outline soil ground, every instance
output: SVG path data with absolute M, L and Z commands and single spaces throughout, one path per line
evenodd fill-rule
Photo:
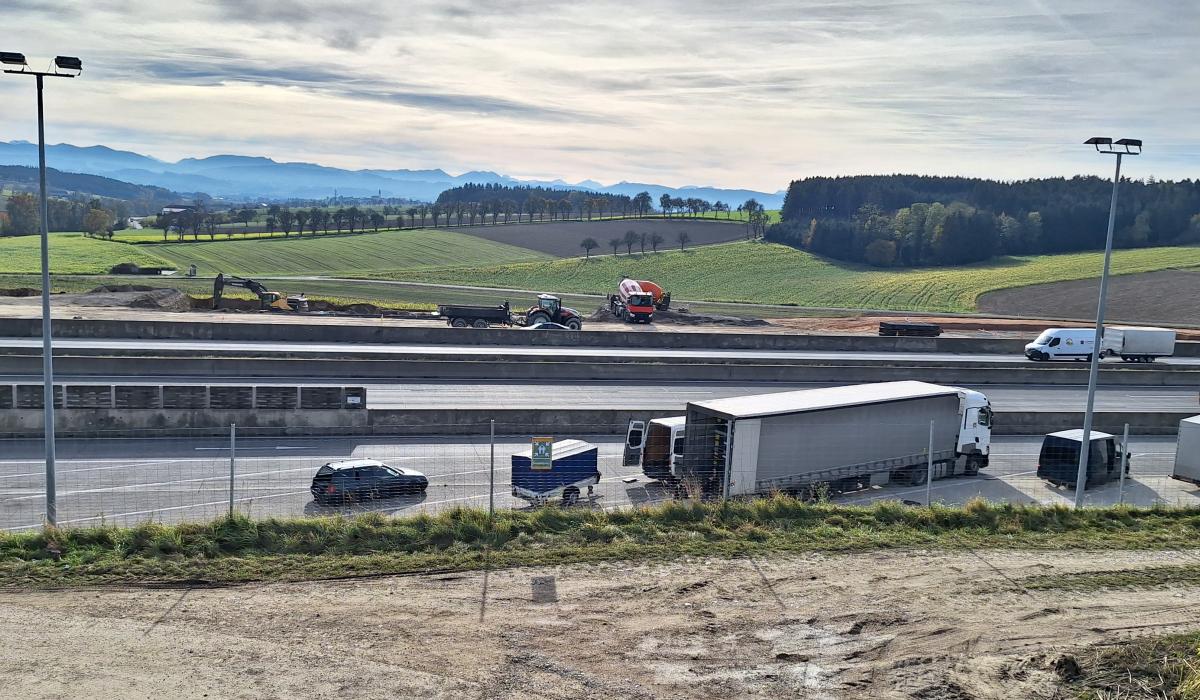
M 1137 324 L 1200 325 L 1200 278 L 1200 270 L 1165 270 L 1154 272 L 1115 276 L 1110 279 L 1107 315 L 1110 320 Z M 1098 278 L 1029 286 L 986 293 L 978 299 L 979 312 L 1003 315 L 1083 319 L 1095 317 L 1099 283 Z
M 218 589 L 0 592 L 0 668 L 7 697 L 336 698 L 905 698 L 931 700 L 1063 697 L 1053 662 L 1088 645 L 1197 629 L 1200 623 L 1195 589 L 1186 586 L 1077 592 L 1025 590 L 1023 576 L 1132 569 L 1194 562 L 1198 552 L 907 552 L 640 563 L 625 563 L 293 584 L 251 585 Z
M 746 235 L 745 223 L 696 220 L 684 218 L 666 219 L 655 218 L 651 219 L 628 219 L 582 222 L 553 222 L 530 224 L 515 224 L 462 228 L 461 232 L 489 240 L 534 250 L 561 257 L 581 257 L 584 252 L 580 245 L 582 239 L 592 237 L 601 245 L 592 254 L 611 254 L 612 250 L 608 243 L 610 239 L 623 237 L 628 230 L 650 234 L 659 233 L 666 241 L 658 248 L 668 250 L 678 248 L 677 234 L 685 230 L 690 237 L 689 247 L 744 239 Z M 634 245 L 634 251 L 640 250 L 640 245 Z M 619 250 L 623 254 L 626 248 L 622 245 Z

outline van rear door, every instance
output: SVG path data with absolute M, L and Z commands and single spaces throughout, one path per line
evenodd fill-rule
M 643 450 L 646 440 L 646 422 L 642 420 L 630 420 L 627 429 L 627 437 L 624 449 L 623 466 L 637 466 L 641 464 Z

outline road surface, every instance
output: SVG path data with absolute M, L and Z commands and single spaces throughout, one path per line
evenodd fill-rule
M 390 514 L 432 512 L 455 506 L 488 506 L 490 450 L 488 439 L 434 438 L 386 439 L 332 437 L 238 439 L 233 494 L 237 510 L 255 517 L 321 515 L 377 511 Z M 227 439 L 159 439 L 60 440 L 58 444 L 59 523 L 65 525 L 128 524 L 151 520 L 168 522 L 209 519 L 228 511 L 231 454 Z M 976 496 L 995 501 L 1070 503 L 1074 492 L 1049 486 L 1034 475 L 1040 442 L 1038 437 L 1002 437 L 994 440 L 992 464 L 977 477 L 961 477 L 932 483 L 933 499 L 958 505 Z M 419 469 L 429 477 L 430 486 L 425 496 L 388 499 L 343 508 L 315 506 L 308 491 L 313 473 L 323 462 L 351 458 L 377 458 L 397 466 Z M 43 466 L 39 440 L 0 442 L 0 529 L 24 529 L 39 526 L 44 510 Z M 1200 505 L 1200 489 L 1168 478 L 1176 449 L 1173 438 L 1143 437 L 1132 440 L 1132 475 L 1125 490 L 1126 503 Z M 621 466 L 622 443 L 618 437 L 591 440 L 599 446 L 602 481 L 584 507 L 615 508 L 670 499 L 670 491 L 646 479 L 637 467 Z M 509 455 L 528 446 L 528 438 L 497 438 L 494 500 L 498 508 L 526 507 L 524 502 L 510 496 Z M 860 503 L 881 499 L 924 501 L 925 487 L 888 486 L 838 497 L 839 502 Z M 1088 503 L 1109 504 L 1119 501 L 1117 482 L 1087 491 Z

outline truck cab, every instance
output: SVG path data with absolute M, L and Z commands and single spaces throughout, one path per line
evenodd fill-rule
M 962 423 L 960 431 L 958 454 L 966 457 L 963 473 L 970 475 L 976 474 L 978 470 L 987 466 L 989 461 L 993 413 L 990 403 L 986 395 L 980 392 L 967 389 L 960 389 Z
M 679 468 L 684 449 L 685 415 L 648 420 L 631 420 L 628 427 L 623 464 L 627 466 L 641 465 L 644 476 L 667 483 L 676 483 L 679 479 Z

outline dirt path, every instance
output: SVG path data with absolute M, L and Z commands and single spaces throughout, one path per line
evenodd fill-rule
M 1162 589 L 1074 593 L 1026 591 L 1013 582 L 1028 575 L 1195 563 L 1198 552 L 1033 553 L 992 551 L 975 554 L 910 552 L 530 569 L 325 583 L 259 585 L 211 590 L 118 590 L 34 593 L 0 592 L 0 667 L 7 697 L 336 698 L 736 698 L 747 697 L 948 699 L 1052 697 L 1056 678 L 1049 666 L 1060 652 L 1103 641 L 1195 628 L 1200 622 L 1194 590 Z

